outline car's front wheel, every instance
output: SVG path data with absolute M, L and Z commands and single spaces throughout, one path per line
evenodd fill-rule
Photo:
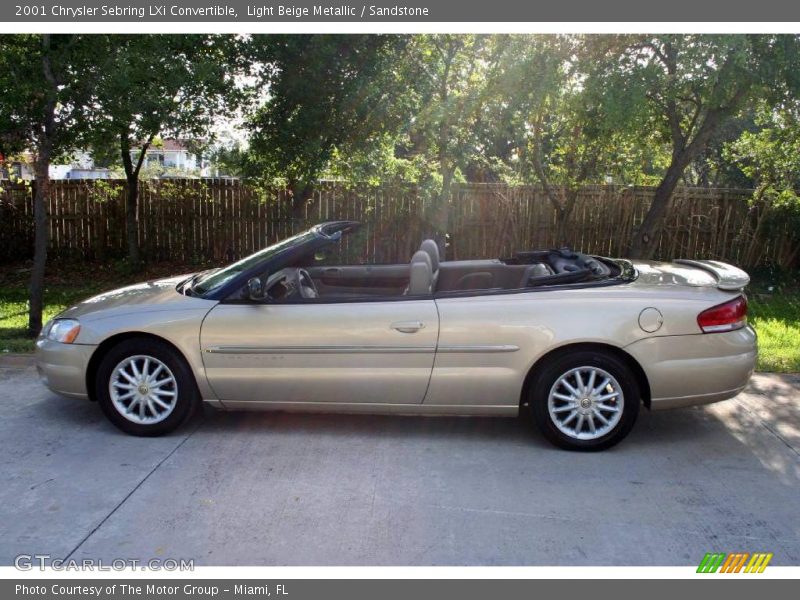
M 102 360 L 97 371 L 95 392 L 99 403 L 104 413 L 113 424 L 126 433 L 143 436 L 155 436 L 171 432 L 189 417 L 198 403 L 198 394 L 192 374 L 184 359 L 166 343 L 157 340 L 141 338 L 125 340 L 110 350 Z
M 558 356 L 548 361 L 538 373 L 530 389 L 529 402 L 533 419 L 542 433 L 550 442 L 565 449 L 589 451 L 606 449 L 621 441 L 630 431 L 637 417 L 641 400 L 638 384 L 629 367 L 615 355 L 600 351 L 577 351 Z

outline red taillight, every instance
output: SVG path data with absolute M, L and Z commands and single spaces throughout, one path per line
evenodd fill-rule
M 739 329 L 745 326 L 747 322 L 747 299 L 743 296 L 739 296 L 733 300 L 713 307 L 704 311 L 698 315 L 697 320 L 699 326 L 704 333 L 723 332 Z

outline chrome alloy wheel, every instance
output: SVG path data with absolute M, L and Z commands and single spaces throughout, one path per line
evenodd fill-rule
M 621 386 L 613 376 L 601 368 L 590 366 L 573 368 L 559 377 L 551 387 L 548 399 L 548 411 L 553 424 L 564 434 L 574 439 L 583 440 L 592 440 L 600 438 L 613 430 L 622 417 L 624 405 L 624 397 Z
M 113 407 L 126 419 L 137 424 L 153 424 L 161 422 L 173 412 L 177 400 L 178 390 L 175 376 L 165 363 L 151 356 L 135 355 L 124 359 L 113 369 L 109 381 L 109 392 Z

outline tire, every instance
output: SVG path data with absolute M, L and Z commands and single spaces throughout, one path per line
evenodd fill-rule
M 99 365 L 95 380 L 96 397 L 106 417 L 119 429 L 129 434 L 140 436 L 158 436 L 172 432 L 190 417 L 200 402 L 195 380 L 185 359 L 169 345 L 158 340 L 145 338 L 134 338 L 123 341 L 109 350 Z M 141 378 L 144 371 L 148 372 L 150 378 Z
M 618 443 L 628 435 L 636 420 L 641 402 L 641 393 L 635 377 L 624 361 L 609 352 L 580 350 L 553 357 L 539 370 L 531 386 L 528 400 L 533 421 L 547 440 L 563 449 L 579 451 L 597 451 L 606 449 Z M 608 385 L 601 387 L 608 377 Z

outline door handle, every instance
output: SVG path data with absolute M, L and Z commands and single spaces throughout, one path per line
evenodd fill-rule
M 391 328 L 399 332 L 406 333 L 414 333 L 424 328 L 424 323 L 420 321 L 402 321 L 398 322 L 395 322 L 390 325 Z

